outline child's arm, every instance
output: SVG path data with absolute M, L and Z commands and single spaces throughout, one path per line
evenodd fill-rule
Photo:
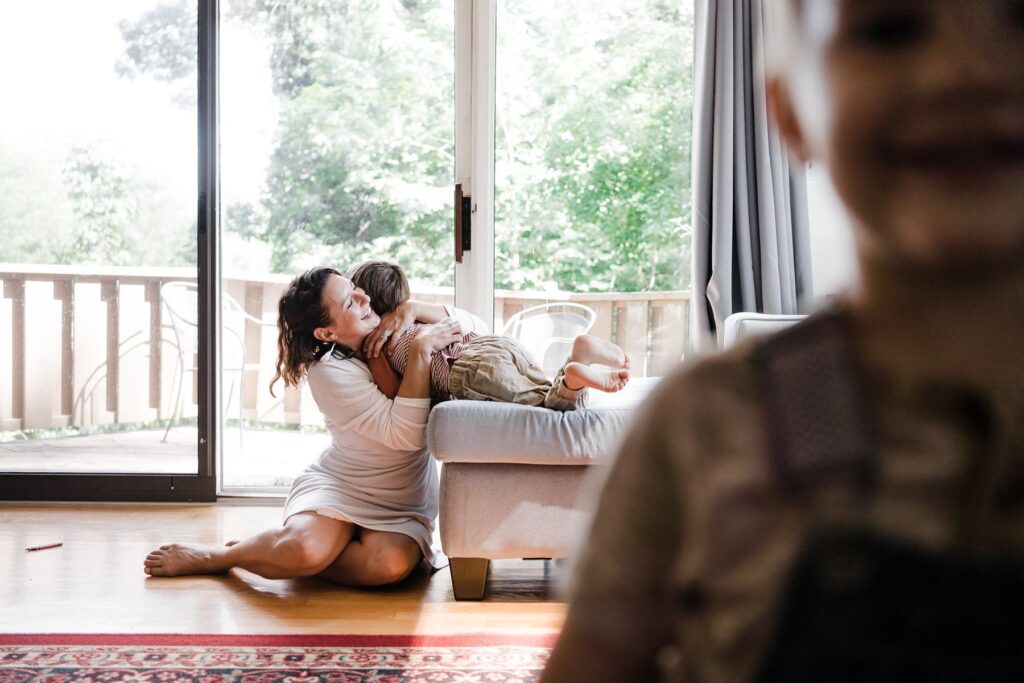
M 393 399 L 397 395 L 401 380 L 397 373 L 393 369 L 384 355 L 380 355 L 375 357 L 370 357 L 367 362 L 374 382 L 378 387 L 389 399 Z
M 406 300 L 393 311 L 381 315 L 381 323 L 365 337 L 363 348 L 364 354 L 369 358 L 375 358 L 381 354 L 385 344 L 390 343 L 393 350 L 397 339 L 406 329 L 416 322 L 434 324 L 452 316 L 458 320 L 464 333 L 473 332 L 480 334 L 488 334 L 487 326 L 479 318 L 459 309 L 445 305 L 412 300 Z

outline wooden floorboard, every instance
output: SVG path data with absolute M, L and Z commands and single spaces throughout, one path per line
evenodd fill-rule
M 280 505 L 19 504 L 0 504 L 0 632 L 285 634 L 290 633 L 349 634 L 557 633 L 564 618 L 565 605 L 555 597 L 557 563 L 537 560 L 497 561 L 492 568 L 487 599 L 481 602 L 455 602 L 447 568 L 432 574 L 423 568 L 398 587 L 374 590 L 347 589 L 318 579 L 267 580 L 237 569 L 222 577 L 148 578 L 141 569 L 146 552 L 166 542 L 222 543 L 280 523 Z M 62 548 L 26 553 L 25 547 L 63 541 Z

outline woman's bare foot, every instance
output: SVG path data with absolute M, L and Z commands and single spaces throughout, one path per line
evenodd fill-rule
M 220 558 L 221 548 L 214 546 L 169 544 L 149 553 L 144 562 L 144 572 L 152 576 L 175 576 L 201 574 L 217 574 L 226 572 L 229 567 L 225 566 Z
M 605 368 L 586 365 L 580 362 L 569 362 L 563 369 L 566 389 L 575 390 L 586 387 L 606 392 L 616 392 L 625 387 L 629 379 L 629 370 L 625 368 Z
M 578 362 L 587 365 L 597 364 L 619 369 L 629 369 L 629 360 L 622 348 L 608 341 L 590 335 L 584 334 L 575 338 L 569 360 Z

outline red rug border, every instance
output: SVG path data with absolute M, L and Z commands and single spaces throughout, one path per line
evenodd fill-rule
M 559 634 L 513 634 L 471 633 L 431 635 L 374 635 L 364 634 L 342 635 L 307 634 L 177 634 L 173 633 L 121 634 L 44 633 L 19 634 L 1 633 L 0 645 L 156 646 L 290 647 L 494 647 L 499 646 L 522 647 L 553 647 Z

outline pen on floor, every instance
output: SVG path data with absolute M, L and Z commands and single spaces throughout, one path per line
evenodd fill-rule
M 37 546 L 29 547 L 25 548 L 26 552 L 36 551 L 48 549 L 55 548 L 63 546 L 63 542 L 57 542 L 59 543 L 54 543 Z

